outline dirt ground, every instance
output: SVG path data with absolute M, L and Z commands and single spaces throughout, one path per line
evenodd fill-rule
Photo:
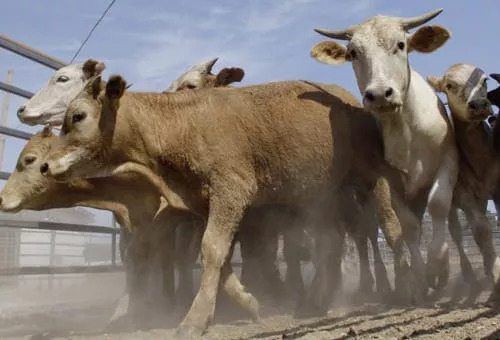
M 322 318 L 296 319 L 280 310 L 280 306 L 270 306 L 263 302 L 262 310 L 263 318 L 260 324 L 252 323 L 239 314 L 237 309 L 227 308 L 216 317 L 215 323 L 202 338 L 211 340 L 234 339 L 380 339 L 500 339 L 500 315 L 484 305 L 488 294 L 484 292 L 473 306 L 459 304 L 452 307 L 446 307 L 447 298 L 443 298 L 437 304 L 417 308 L 388 306 L 381 303 L 354 303 L 353 299 L 360 299 L 355 293 L 348 293 L 344 290 L 337 302 L 337 306 L 331 309 L 327 316 Z M 102 331 L 110 317 L 123 290 L 121 274 L 95 274 L 90 277 L 82 277 L 66 283 L 53 284 L 50 289 L 44 286 L 36 288 L 36 296 L 28 294 L 28 288 L 18 284 L 9 295 L 3 285 L 0 306 L 5 306 L 10 298 L 11 303 L 8 308 L 0 309 L 0 339 L 28 339 L 39 340 L 56 338 L 63 339 L 174 339 L 174 328 L 179 320 L 180 316 L 165 322 L 159 321 L 152 329 L 139 331 L 133 330 L 108 333 Z M 347 280 L 344 288 L 354 287 L 353 281 Z M 227 319 L 228 314 L 233 317 L 232 321 Z M 57 303 L 48 304 L 56 299 Z M 80 294 L 74 294 L 76 288 Z M 48 292 L 54 292 L 52 297 Z

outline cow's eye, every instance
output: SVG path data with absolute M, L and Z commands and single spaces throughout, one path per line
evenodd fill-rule
M 401 41 L 399 42 L 398 42 L 397 46 L 399 50 L 403 51 L 405 48 L 405 43 Z
M 77 123 L 85 119 L 86 118 L 86 114 L 84 113 L 75 113 L 72 117 L 72 123 Z
M 58 77 L 56 81 L 58 82 L 62 82 L 63 83 L 68 81 L 70 79 L 67 76 L 63 75 L 62 75 Z
M 189 89 L 194 89 L 197 87 L 195 85 L 191 84 L 187 84 L 185 87 Z
M 24 162 L 26 166 L 27 166 L 35 162 L 36 158 L 35 156 L 27 156 L 24 158 Z
M 446 89 L 449 90 L 451 90 L 453 87 L 453 85 L 449 83 L 446 84 Z

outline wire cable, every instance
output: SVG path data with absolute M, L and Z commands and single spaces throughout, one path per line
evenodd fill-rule
M 78 49 L 72 58 L 70 62 L 71 63 L 73 63 L 76 58 L 83 48 L 86 43 L 89 39 L 94 31 L 103 19 L 107 13 L 111 8 L 115 2 L 117 0 L 112 0 L 105 10 L 101 16 L 97 21 L 89 32 L 87 36 Z

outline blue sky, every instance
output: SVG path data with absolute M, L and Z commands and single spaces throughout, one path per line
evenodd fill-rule
M 329 28 L 344 28 L 377 14 L 401 16 L 419 15 L 436 8 L 438 1 L 327 0 L 252 0 L 244 1 L 224 0 L 212 1 L 202 0 L 180 1 L 150 0 L 146 1 L 118 0 L 93 35 L 76 60 L 82 61 L 90 57 L 104 61 L 107 67 L 105 74 L 119 73 L 132 83 L 135 91 L 158 91 L 166 89 L 170 82 L 190 66 L 216 56 L 220 58 L 215 70 L 225 66 L 241 66 L 246 72 L 242 85 L 289 79 L 302 79 L 342 85 L 359 97 L 353 71 L 349 64 L 334 67 L 318 63 L 309 56 L 310 48 L 323 38 L 312 30 L 316 27 Z M 67 0 L 35 1 L 31 0 L 4 1 L 2 8 L 1 32 L 15 40 L 22 42 L 68 63 L 90 29 L 110 1 L 100 0 L 73 1 Z M 438 2 L 445 11 L 430 23 L 444 25 L 453 33 L 450 41 L 438 51 L 428 55 L 413 53 L 410 58 L 412 66 L 423 75 L 442 75 L 446 68 L 457 62 L 474 63 L 489 73 L 500 72 L 499 56 L 500 52 L 498 20 L 500 9 L 498 0 L 475 1 L 447 0 Z M 0 54 L 0 78 L 5 79 L 8 68 L 14 69 L 14 85 L 34 92 L 41 87 L 53 71 L 47 68 L 1 49 Z M 3 171 L 11 171 L 25 142 L 7 138 Z M 25 99 L 12 96 L 7 125 L 32 132 L 41 129 L 27 127 L 19 123 L 15 114 L 17 108 Z M 98 222 L 108 220 L 109 214 L 99 214 Z

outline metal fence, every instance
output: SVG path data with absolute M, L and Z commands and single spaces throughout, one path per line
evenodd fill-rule
M 11 275 L 42 274 L 80 273 L 117 271 L 122 269 L 117 258 L 117 245 L 119 229 L 110 227 L 46 222 L 42 221 L 36 222 L 9 220 L 0 220 L 0 276 Z M 9 38 L 4 35 L 0 35 L 0 47 L 14 53 L 50 68 L 56 70 L 66 65 L 66 63 Z M 34 94 L 29 91 L 0 81 L 0 90 L 29 99 Z M 29 140 L 33 134 L 0 125 L 0 134 L 22 139 Z M 24 265 L 22 260 L 31 257 L 46 258 L 46 263 L 39 265 Z M 0 170 L 0 179 L 7 180 L 10 173 Z M 101 242 L 86 242 L 93 237 L 101 238 Z M 81 237 L 80 242 L 74 241 Z M 61 260 L 70 258 L 74 260 Z

